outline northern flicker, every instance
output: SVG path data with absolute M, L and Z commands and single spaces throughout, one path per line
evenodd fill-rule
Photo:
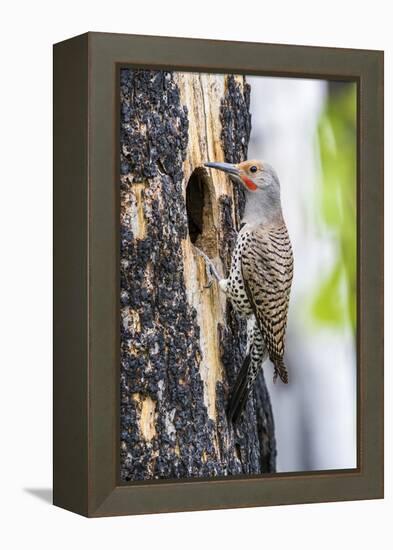
M 282 214 L 279 179 L 273 168 L 265 162 L 253 160 L 235 164 L 208 162 L 205 166 L 226 172 L 232 180 L 241 184 L 246 189 L 246 200 L 245 209 L 232 258 L 230 272 L 228 278 L 219 280 L 219 286 L 226 294 L 237 311 L 248 318 L 247 341 L 247 354 L 239 373 L 230 397 L 228 409 L 228 418 L 234 422 L 240 417 L 251 391 L 256 377 L 265 359 L 269 357 L 274 366 L 274 382 L 278 376 L 284 383 L 288 383 L 288 374 L 284 361 L 284 345 L 290 292 L 293 274 L 293 255 L 287 228 Z M 218 278 L 215 269 L 213 274 Z

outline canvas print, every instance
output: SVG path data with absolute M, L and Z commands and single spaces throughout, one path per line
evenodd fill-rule
M 168 71 L 121 67 L 118 74 L 120 234 L 120 351 L 119 470 L 122 483 L 164 479 L 211 478 L 352 469 L 357 467 L 357 427 L 356 208 L 357 90 L 355 82 L 294 78 Z

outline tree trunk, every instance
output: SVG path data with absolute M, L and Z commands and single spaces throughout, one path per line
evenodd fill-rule
M 123 69 L 121 73 L 121 458 L 121 480 L 126 481 L 165 478 L 207 477 L 240 474 L 256 474 L 274 471 L 276 450 L 271 406 L 262 373 L 241 420 L 236 428 L 228 423 L 225 411 L 229 393 L 245 355 L 246 337 L 246 321 L 237 315 L 215 281 L 208 289 L 204 259 L 196 252 L 194 245 L 207 253 L 223 276 L 227 275 L 244 202 L 243 192 L 218 171 L 209 174 L 202 164 L 207 161 L 238 162 L 246 158 L 250 129 L 249 98 L 250 90 L 243 77 L 218 75 Z

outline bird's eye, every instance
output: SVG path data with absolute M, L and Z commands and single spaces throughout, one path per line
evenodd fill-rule
M 250 172 L 255 173 L 257 170 L 257 166 L 253 165 L 255 166 L 251 166 L 250 168 Z

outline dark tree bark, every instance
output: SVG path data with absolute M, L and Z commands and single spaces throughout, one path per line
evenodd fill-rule
M 122 69 L 121 74 L 121 442 L 121 478 L 125 481 L 164 478 L 206 477 L 239 474 L 256 474 L 274 471 L 276 452 L 271 404 L 262 374 L 241 421 L 235 429 L 228 423 L 225 412 L 228 395 L 245 354 L 246 322 L 238 316 L 215 283 L 208 289 L 204 261 L 195 251 L 194 244 L 208 254 L 223 275 L 227 274 L 244 201 L 242 190 L 234 187 L 222 173 L 209 174 L 202 166 L 208 160 L 240 162 L 246 158 L 250 130 L 249 97 L 250 90 L 243 77 Z

